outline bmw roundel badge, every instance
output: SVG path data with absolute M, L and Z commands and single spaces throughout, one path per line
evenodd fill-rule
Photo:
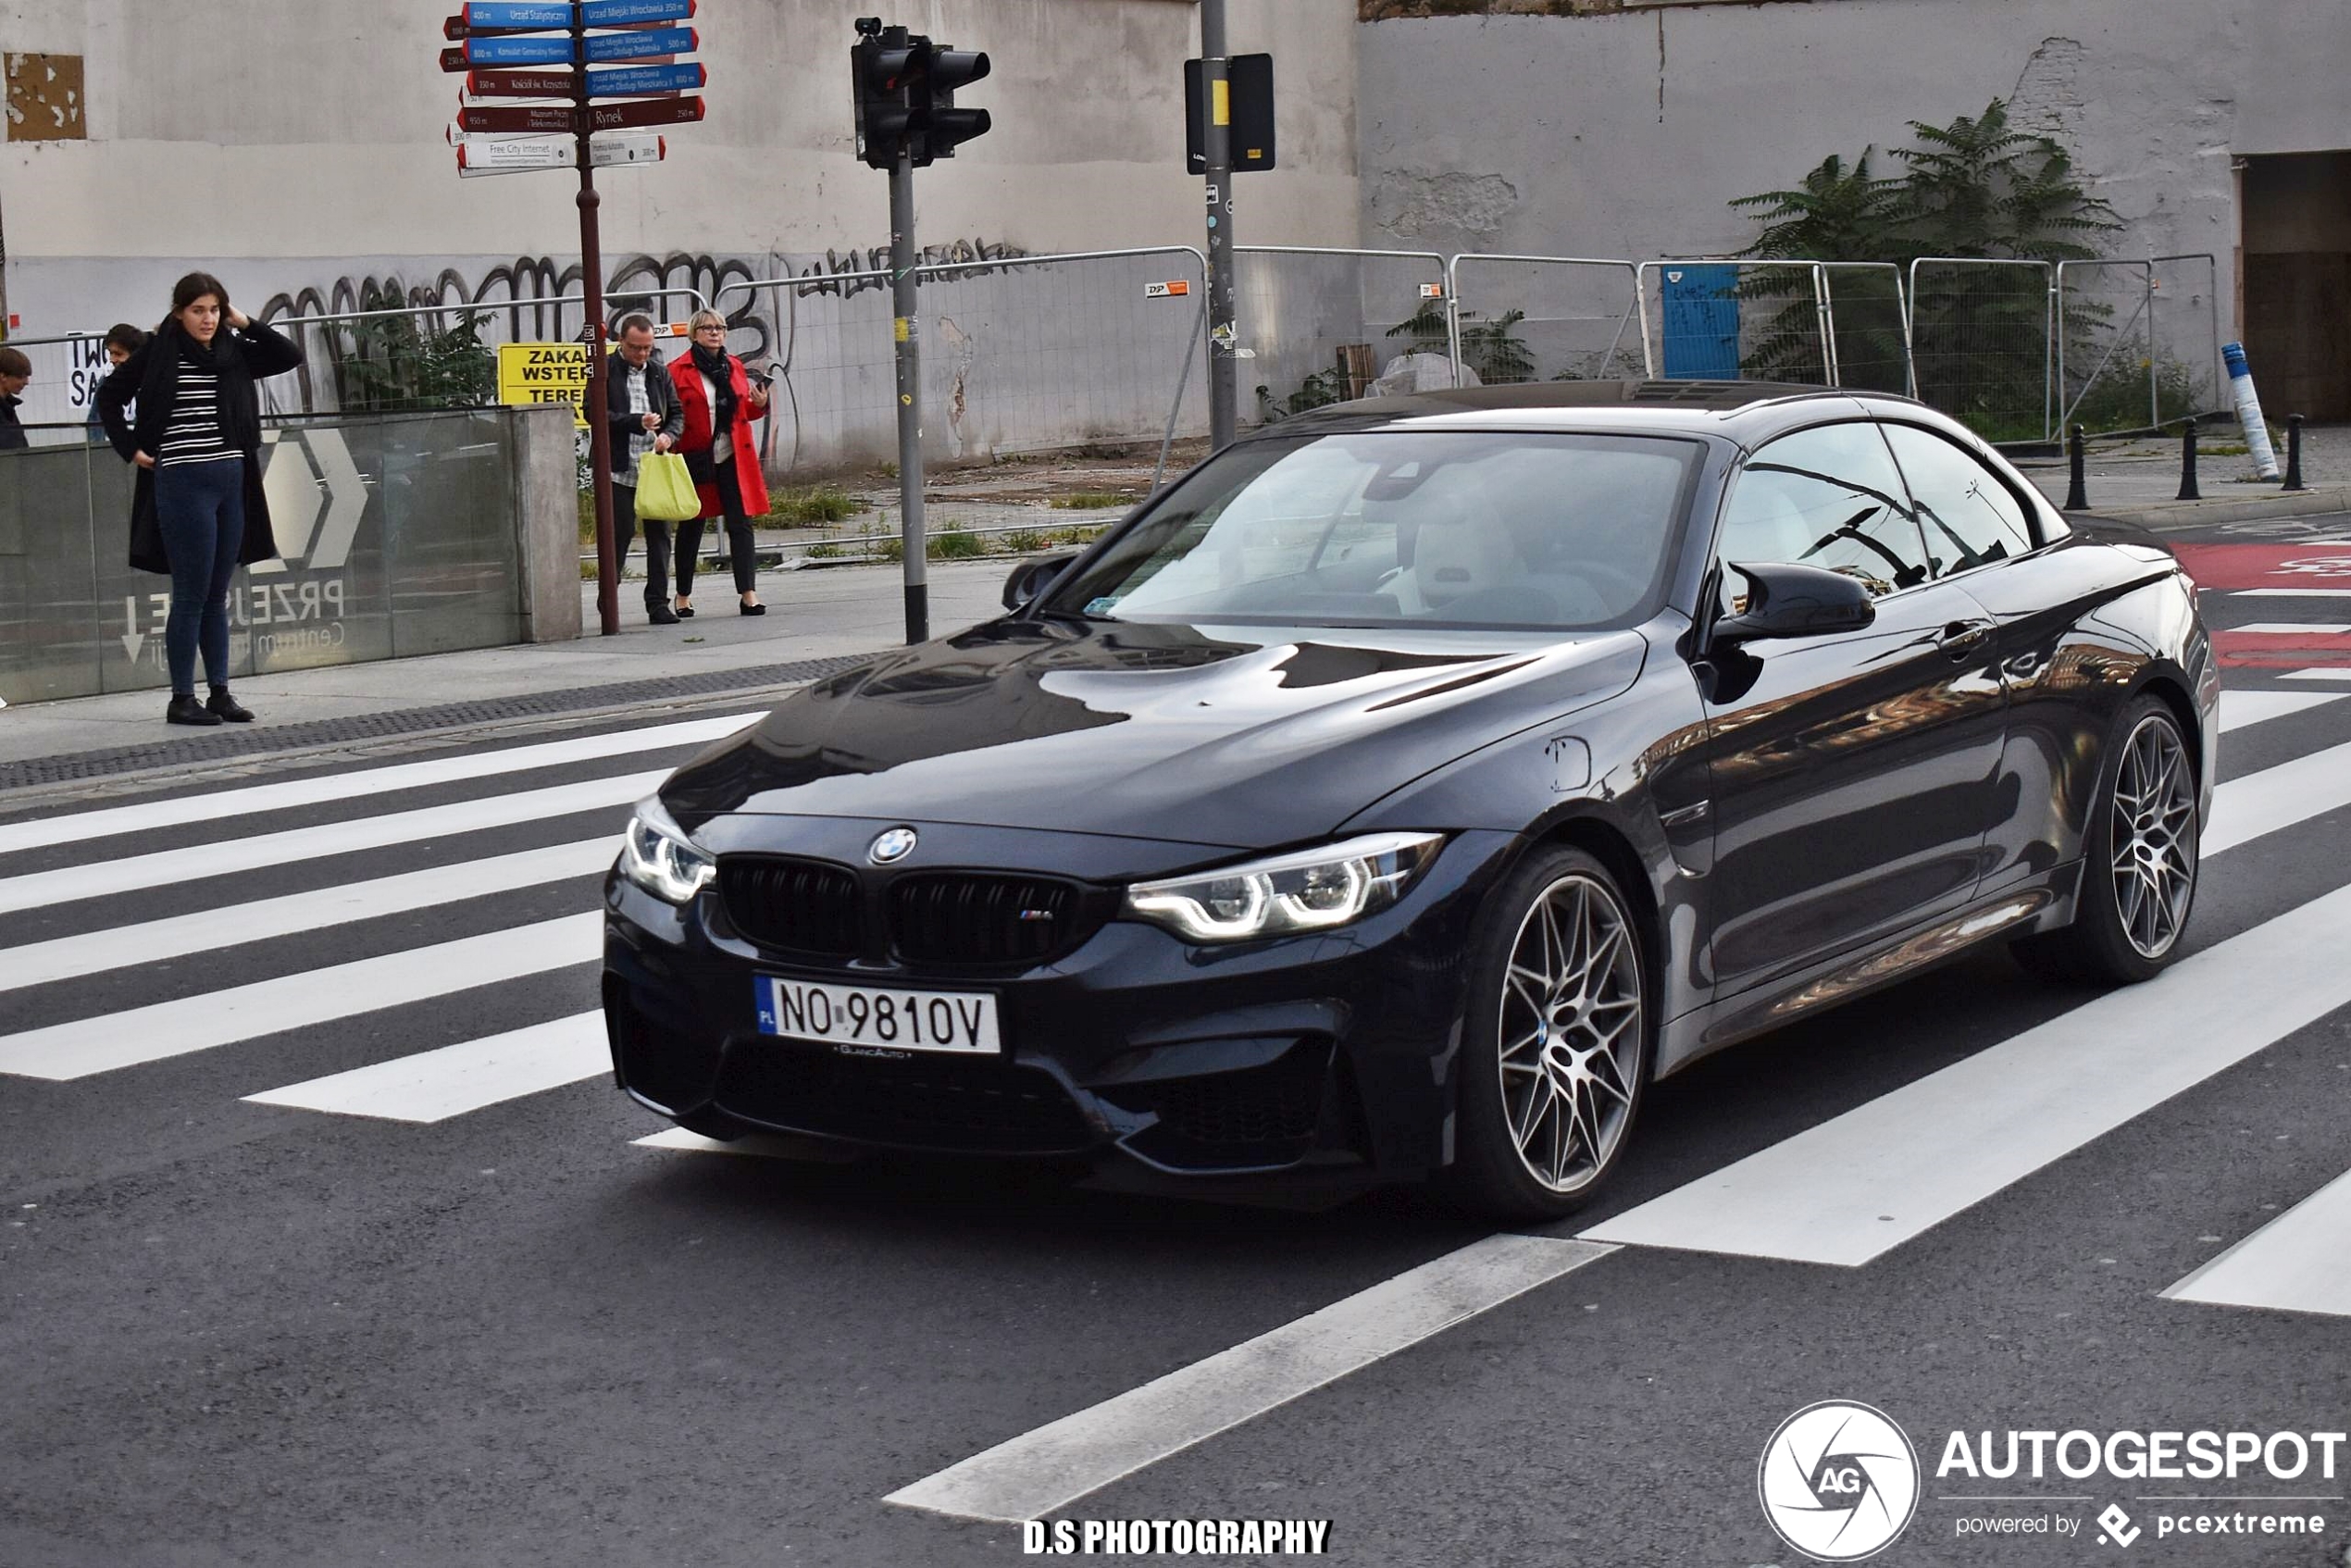
M 919 840 L 915 830 L 910 827 L 898 827 L 884 831 L 874 840 L 868 850 L 868 861 L 877 865 L 896 863 L 911 853 Z

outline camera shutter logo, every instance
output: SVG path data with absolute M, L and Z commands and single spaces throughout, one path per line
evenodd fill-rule
M 1783 1422 L 1765 1447 L 1758 1474 L 1759 1496 L 1767 1520 L 1786 1544 L 1819 1562 L 1857 1562 L 1875 1554 L 1898 1537 L 1915 1514 L 1920 1490 L 1920 1469 L 1914 1448 L 1897 1425 L 1874 1407 L 1833 1400 L 1804 1408 Z

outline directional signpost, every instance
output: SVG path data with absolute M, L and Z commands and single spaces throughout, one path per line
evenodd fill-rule
M 697 0 L 469 0 L 442 29 L 452 46 L 439 53 L 442 70 L 466 76 L 452 132 L 463 177 L 568 168 L 578 171 L 585 305 L 586 385 L 583 392 L 597 524 L 600 629 L 607 636 L 618 631 L 617 572 L 608 421 L 603 418 L 607 363 L 595 168 L 661 161 L 666 139 L 644 133 L 596 141 L 598 133 L 647 131 L 702 120 L 704 68 L 678 58 L 699 48 L 698 31 L 685 23 L 697 15 Z M 520 100 L 484 105 L 479 99 Z

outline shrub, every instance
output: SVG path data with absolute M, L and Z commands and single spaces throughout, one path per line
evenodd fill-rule
M 1132 504 L 1137 498 L 1130 494 L 1104 492 L 1078 492 L 1053 498 L 1051 503 L 1052 508 L 1069 510 L 1088 510 Z
M 931 559 L 968 559 L 987 554 L 986 544 L 979 537 L 964 529 L 955 529 L 929 537 L 926 542 L 926 555 Z
M 830 486 L 818 486 L 808 490 L 776 498 L 771 504 L 767 517 L 783 526 L 806 526 L 844 521 L 863 510 L 862 504 L 844 492 Z

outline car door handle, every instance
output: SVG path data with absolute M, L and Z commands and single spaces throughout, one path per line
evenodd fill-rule
M 1993 629 L 1993 623 L 1987 620 L 1956 620 L 1947 624 L 1936 639 L 1937 644 L 1952 661 L 1959 662 L 1972 656 L 1988 640 Z

